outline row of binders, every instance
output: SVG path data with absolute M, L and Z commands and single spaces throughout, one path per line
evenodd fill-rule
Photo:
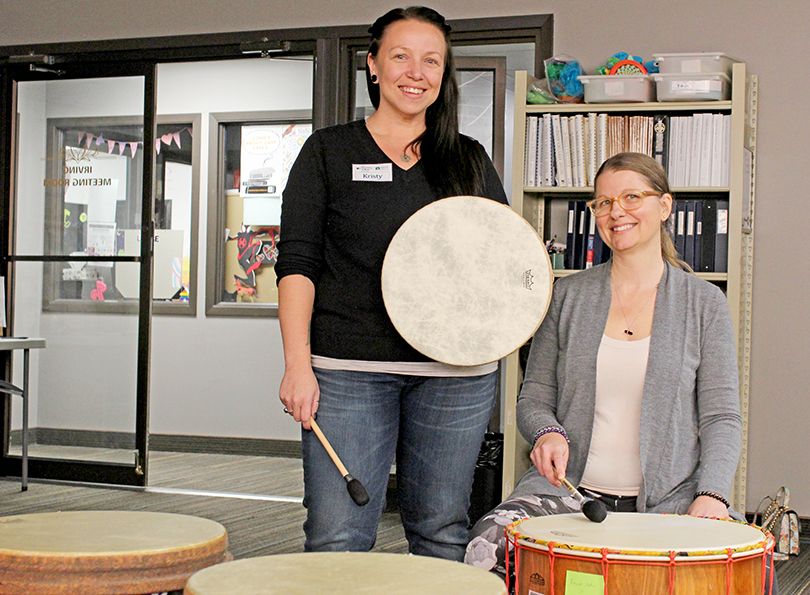
M 702 198 L 676 201 L 669 225 L 675 247 L 680 257 L 696 272 L 727 272 L 728 246 L 728 201 L 724 199 Z M 610 258 L 611 250 L 602 240 L 596 228 L 595 219 L 583 200 L 568 200 L 568 208 L 566 242 L 564 256 L 564 267 L 571 270 L 584 269 L 606 262 Z
M 526 120 L 525 172 L 524 183 L 527 187 L 592 187 L 599 166 L 609 157 L 624 151 L 640 152 L 653 157 L 663 166 L 673 187 L 723 187 L 728 186 L 730 134 L 730 116 L 722 113 L 700 113 L 684 116 L 671 116 L 667 114 L 645 115 L 609 115 L 605 113 L 590 113 L 567 116 L 547 113 L 539 115 L 529 115 Z

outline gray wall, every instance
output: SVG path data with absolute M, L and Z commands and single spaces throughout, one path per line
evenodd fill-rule
M 805 258 L 808 215 L 804 194 L 809 186 L 806 143 L 810 135 L 810 81 L 803 68 L 807 50 L 806 25 L 810 20 L 810 4 L 800 0 L 765 5 L 751 0 L 717 3 L 693 0 L 675 2 L 624 0 L 602 3 L 573 0 L 564 2 L 545 0 L 442 0 L 431 4 L 451 19 L 545 13 L 555 15 L 555 51 L 573 54 L 590 70 L 620 49 L 647 56 L 653 52 L 696 51 L 723 51 L 747 62 L 750 71 L 760 76 L 760 106 L 758 124 L 757 204 L 749 453 L 748 510 L 754 509 L 760 497 L 784 483 L 793 489 L 793 503 L 802 516 L 810 516 L 810 466 L 806 464 L 804 431 L 810 409 L 802 397 L 810 384 L 810 367 L 802 365 L 799 354 L 809 352 L 810 319 L 804 306 L 809 291 Z M 359 0 L 343 3 L 337 12 L 332 1 L 310 0 L 290 9 L 290 2 L 233 0 L 226 3 L 191 0 L 126 2 L 33 0 L 3 1 L 0 25 L 0 45 L 183 34 L 307 26 L 367 23 L 393 4 Z

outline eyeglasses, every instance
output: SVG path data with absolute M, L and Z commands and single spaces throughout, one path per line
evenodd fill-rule
M 595 217 L 600 217 L 609 213 L 613 203 L 615 200 L 624 211 L 632 211 L 639 208 L 642 204 L 645 197 L 652 196 L 660 196 L 661 192 L 646 190 L 627 190 L 615 197 L 603 195 L 598 196 L 586 202 L 586 204 Z

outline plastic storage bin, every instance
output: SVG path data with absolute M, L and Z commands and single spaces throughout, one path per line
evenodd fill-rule
M 696 53 L 673 53 L 653 54 L 653 60 L 657 63 L 660 73 L 665 74 L 694 73 L 720 73 L 731 74 L 732 65 L 736 60 L 723 53 L 713 52 L 700 52 Z
M 728 76 L 722 73 L 672 74 L 659 73 L 651 75 L 656 85 L 657 100 L 662 102 L 681 101 L 698 101 L 727 100 L 730 95 L 730 80 Z
M 576 78 L 584 85 L 584 99 L 586 103 L 611 103 L 634 102 L 648 102 L 654 99 L 654 89 L 653 82 L 648 75 L 583 75 Z

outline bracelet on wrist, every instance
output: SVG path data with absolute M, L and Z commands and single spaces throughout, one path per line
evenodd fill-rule
M 551 425 L 540 429 L 534 435 L 532 444 L 535 444 L 539 438 L 549 433 L 557 433 L 563 436 L 566 442 L 570 442 L 569 438 L 565 429 L 560 426 L 555 425 Z
M 702 496 L 707 496 L 719 501 L 724 504 L 727 508 L 730 507 L 730 502 L 721 495 L 715 492 L 711 491 L 699 491 L 695 493 L 695 498 Z

